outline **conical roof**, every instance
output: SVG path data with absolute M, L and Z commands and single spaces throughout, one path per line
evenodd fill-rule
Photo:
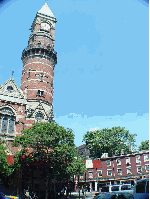
M 56 18 L 55 17 L 54 14 L 52 12 L 48 6 L 48 5 L 46 2 L 43 6 L 38 12 L 39 13 L 52 17 Z

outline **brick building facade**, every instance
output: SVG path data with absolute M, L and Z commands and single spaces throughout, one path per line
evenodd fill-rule
M 55 33 L 55 29 L 56 19 L 52 12 L 48 6 L 46 2 L 42 8 L 38 11 L 34 20 L 31 27 L 31 32 L 28 43 L 28 46 L 23 50 L 21 60 L 22 58 L 23 66 L 21 81 L 21 88 L 19 89 L 16 84 L 13 78 L 11 78 L 4 83 L 4 84 L 0 86 L 0 137 L 7 141 L 7 146 L 10 154 L 15 152 L 15 148 L 10 148 L 13 150 L 9 150 L 12 142 L 15 136 L 19 136 L 22 130 L 30 127 L 35 122 L 50 122 L 54 119 L 53 112 L 53 86 L 54 68 L 57 62 L 57 54 L 54 49 Z
M 78 187 L 78 183 L 79 181 L 79 186 L 82 190 L 82 188 L 86 183 L 87 190 L 90 191 L 98 191 L 102 186 L 112 184 L 129 184 L 134 185 L 137 180 L 143 178 L 149 178 L 149 151 L 141 151 L 139 152 L 134 152 L 131 154 L 118 156 L 101 158 L 98 160 L 86 160 L 86 166 L 87 170 L 85 174 L 78 177 L 79 176 L 75 176 L 76 184 L 76 190 Z

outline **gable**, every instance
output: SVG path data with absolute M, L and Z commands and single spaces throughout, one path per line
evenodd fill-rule
M 3 100 L 12 102 L 26 104 L 26 101 L 22 91 L 20 91 L 22 90 L 18 88 L 13 78 L 10 78 L 10 79 L 6 81 L 3 85 L 0 86 L 0 100 Z

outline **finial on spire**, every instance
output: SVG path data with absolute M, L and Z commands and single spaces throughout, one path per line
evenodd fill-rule
M 12 76 L 13 78 L 14 71 L 12 71 Z

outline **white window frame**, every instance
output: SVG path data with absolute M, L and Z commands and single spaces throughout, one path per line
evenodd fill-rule
M 145 167 L 145 172 L 148 173 L 149 173 L 149 164 L 146 164 Z M 148 171 L 146 168 L 148 165 Z
M 130 157 L 126 157 L 126 164 L 130 164 Z
M 116 161 L 117 165 L 121 165 L 121 164 L 121 159 L 119 158 L 117 158 Z M 117 162 L 119 159 L 120 162 Z
M 87 173 L 89 174 L 89 178 L 93 178 L 93 173 L 94 172 L 90 171 Z M 90 175 L 91 173 L 91 177 Z
M 122 169 L 121 168 L 117 168 L 117 171 L 118 175 L 122 175 Z M 118 170 L 121 170 L 121 173 L 118 172 Z
M 107 166 L 111 166 L 111 160 L 109 160 L 106 161 Z M 109 161 L 109 165 L 108 162 L 108 161 Z
M 144 162 L 150 161 L 149 160 L 148 154 L 144 154 Z
M 126 170 L 127 168 L 127 175 L 130 174 L 132 174 L 131 169 L 131 167 L 127 167 Z M 128 172 L 129 171 L 131 172 Z
M 136 159 L 136 163 L 140 163 L 141 162 L 140 159 L 140 155 L 136 155 L 135 157 Z
M 137 166 L 137 172 L 138 174 L 142 172 L 142 166 Z M 138 168 L 141 168 L 139 172 Z
M 107 172 L 107 176 L 112 176 L 112 169 L 108 169 Z M 108 171 L 109 173 L 111 170 L 111 175 L 109 175 Z

